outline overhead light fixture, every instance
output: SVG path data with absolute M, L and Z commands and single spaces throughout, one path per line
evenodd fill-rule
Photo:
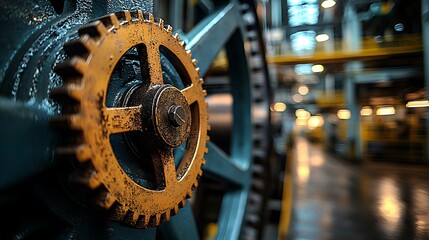
M 326 8 L 330 8 L 334 6 L 336 3 L 334 0 L 326 0 L 322 2 L 321 5 L 322 7 L 326 9 Z
M 350 110 L 346 109 L 341 109 L 337 111 L 337 117 L 342 120 L 346 120 L 350 119 L 351 115 L 351 114 Z
M 391 115 L 395 114 L 395 111 L 394 107 L 382 107 L 378 109 L 377 108 L 376 115 L 384 116 L 389 115 Z
M 276 112 L 284 112 L 286 109 L 287 108 L 285 103 L 281 102 L 276 102 L 273 106 L 273 110 Z
M 297 118 L 295 121 L 295 124 L 299 126 L 306 126 L 307 124 L 308 119 Z
M 320 116 L 311 116 L 308 121 L 308 126 L 310 129 L 311 130 L 316 128 L 319 127 L 323 126 L 324 122 L 323 118 Z
M 324 69 L 323 65 L 317 64 L 315 65 L 313 65 L 312 68 L 313 73 L 319 73 L 324 71 Z
M 297 103 L 301 103 L 303 100 L 303 96 L 299 94 L 294 94 L 292 98 L 293 98 L 293 100 Z
M 308 94 L 309 90 L 309 88 L 307 86 L 303 85 L 304 86 L 300 86 L 298 89 L 298 93 L 301 95 L 305 95 Z
M 411 108 L 424 107 L 428 107 L 429 105 L 429 100 L 419 100 L 417 101 L 409 101 L 406 105 L 406 107 Z
M 319 42 L 324 42 L 328 40 L 330 39 L 328 38 L 330 38 L 328 34 L 322 33 L 324 34 L 320 34 L 316 36 L 316 41 Z
M 299 119 L 309 119 L 311 117 L 311 113 L 303 109 L 297 109 L 295 112 L 296 117 Z
M 368 116 L 372 115 L 373 111 L 371 107 L 367 106 L 366 106 L 362 108 L 360 112 L 361 116 Z

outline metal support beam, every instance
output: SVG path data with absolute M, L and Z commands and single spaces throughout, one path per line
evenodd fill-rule
M 346 80 L 345 84 L 346 100 L 346 105 L 351 114 L 351 118 L 348 120 L 347 131 L 346 153 L 346 157 L 351 160 L 358 160 L 358 161 L 362 160 L 362 146 L 360 132 L 360 116 L 359 105 L 357 101 L 356 85 L 355 80 L 351 75 Z
M 429 41 L 429 1 L 425 0 L 422 0 L 422 28 L 423 42 L 424 62 L 423 66 L 425 66 L 424 69 L 425 82 L 426 90 L 426 96 L 429 96 Z M 429 118 L 427 118 L 426 121 L 426 162 L 429 163 L 429 129 Z M 429 114 L 429 108 L 426 108 L 427 114 Z

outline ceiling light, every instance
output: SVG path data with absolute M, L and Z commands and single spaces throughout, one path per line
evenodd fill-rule
M 298 118 L 295 120 L 295 124 L 299 126 L 306 126 L 307 124 L 307 119 L 304 119 Z
M 273 105 L 273 110 L 277 112 L 284 112 L 286 109 L 286 104 L 282 102 L 278 102 Z
M 299 119 L 309 119 L 311 117 L 311 113 L 303 109 L 297 109 L 295 112 L 296 117 Z
M 333 0 L 326 0 L 322 2 L 321 5 L 323 8 L 330 8 L 332 7 L 337 3 Z
M 330 39 L 328 38 L 330 38 L 328 34 L 322 33 L 324 34 L 320 34 L 316 36 L 316 41 L 319 42 L 324 42 L 328 40 Z
M 318 65 L 313 65 L 312 67 L 312 71 L 315 73 L 323 72 L 324 70 L 324 69 L 323 65 L 317 64 Z
M 360 112 L 361 116 L 368 116 L 372 115 L 373 111 L 371 107 L 367 106 L 366 106 L 362 108 Z
M 384 116 L 387 115 L 391 115 L 395 114 L 395 110 L 394 107 L 382 107 L 378 109 L 377 108 L 376 115 Z
M 315 129 L 315 128 L 323 126 L 324 122 L 323 118 L 320 116 L 311 116 L 308 121 L 308 127 L 311 129 Z
M 308 87 L 304 85 L 305 86 L 300 86 L 298 89 L 298 93 L 302 95 L 304 95 L 308 94 L 309 90 L 309 89 Z
M 303 101 L 303 99 L 302 95 L 298 94 L 294 94 L 292 98 L 293 98 L 293 100 L 297 103 L 299 103 Z
M 417 101 L 409 101 L 406 105 L 406 107 L 410 108 L 423 107 L 428 107 L 429 105 L 429 100 L 419 100 Z
M 337 115 L 339 119 L 343 120 L 347 120 L 350 119 L 351 115 L 350 111 L 347 109 L 341 109 L 337 111 Z

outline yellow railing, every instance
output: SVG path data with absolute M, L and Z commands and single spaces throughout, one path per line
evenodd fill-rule
M 327 51 L 325 46 L 326 43 L 320 43 L 316 44 L 316 48 L 314 53 L 310 55 L 293 55 L 293 54 L 269 56 L 267 61 L 272 64 L 283 65 L 291 65 L 305 63 L 339 63 L 358 60 L 372 60 L 381 59 L 393 56 L 402 55 L 418 54 L 423 52 L 422 36 L 419 34 L 414 34 L 410 35 L 399 35 L 390 40 L 379 43 L 373 38 L 366 38 L 362 39 L 361 50 L 351 51 L 343 48 L 343 43 L 340 41 L 334 41 L 333 45 L 334 51 Z

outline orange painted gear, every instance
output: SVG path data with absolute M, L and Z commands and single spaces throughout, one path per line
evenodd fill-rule
M 191 197 L 192 191 L 198 184 L 198 179 L 202 174 L 201 166 L 205 163 L 204 154 L 207 150 L 206 145 L 208 128 L 205 95 L 196 62 L 180 40 L 177 34 L 173 35 L 171 26 L 164 26 L 164 22 L 140 11 L 123 11 L 103 17 L 79 28 L 79 38 L 65 44 L 65 50 L 70 58 L 56 67 L 56 72 L 65 80 L 62 86 L 53 90 L 52 95 L 62 103 L 63 111 L 61 116 L 54 118 L 53 124 L 78 133 L 73 135 L 73 140 L 58 148 L 57 153 L 61 156 L 72 156 L 78 166 L 71 176 L 73 180 L 81 183 L 89 189 L 92 197 L 91 201 L 105 209 L 109 209 L 110 218 L 138 228 L 156 226 L 178 213 L 179 208 L 184 206 L 187 198 Z M 111 134 L 122 134 L 126 137 L 129 132 L 136 132 L 150 137 L 150 159 L 156 180 L 155 188 L 148 188 L 134 181 L 126 172 L 120 164 L 110 141 Z M 128 91 L 135 105 L 125 104 L 113 107 L 106 107 L 106 99 L 111 77 L 115 67 L 121 59 L 132 48 L 138 48 L 142 71 L 147 73 L 149 78 L 133 89 L 138 89 L 138 94 Z M 161 64 L 160 49 L 173 56 L 175 63 L 185 75 L 184 88 L 179 89 L 164 82 Z M 179 166 L 174 166 L 174 148 L 186 144 L 183 156 Z

